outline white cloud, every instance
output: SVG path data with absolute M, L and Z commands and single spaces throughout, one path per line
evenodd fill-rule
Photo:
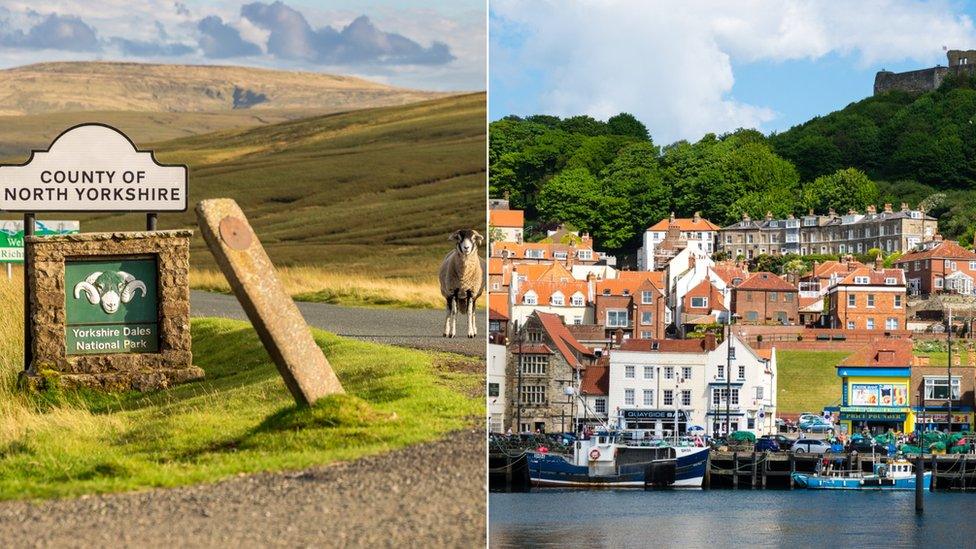
M 787 3 L 771 0 L 698 2 L 609 0 L 605 1 L 493 0 L 491 10 L 501 26 L 492 28 L 492 76 L 510 85 L 522 85 L 531 73 L 543 76 L 540 106 L 548 113 L 563 115 L 586 113 L 601 119 L 621 111 L 634 113 L 650 127 L 656 140 L 696 139 L 707 132 L 720 132 L 742 127 L 761 127 L 777 115 L 765 106 L 742 103 L 730 95 L 734 82 L 732 62 L 779 61 L 819 58 L 832 53 L 854 56 L 862 66 L 885 61 L 913 60 L 931 65 L 944 59 L 942 45 L 961 47 L 976 43 L 972 20 L 954 13 L 954 5 L 943 1 L 921 3 L 886 0 L 831 2 L 806 0 Z M 506 47 L 511 37 L 497 38 L 496 33 L 518 35 L 521 45 Z

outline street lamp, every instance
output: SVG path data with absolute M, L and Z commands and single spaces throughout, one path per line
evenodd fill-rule
M 733 349 L 731 339 L 731 325 L 732 315 L 731 298 L 728 302 L 726 321 L 726 330 L 727 360 L 725 372 L 726 378 L 726 385 L 725 436 L 729 437 L 731 433 L 730 428 L 730 416 L 731 384 L 731 366 L 733 355 Z M 722 292 L 731 295 L 731 288 L 727 286 Z

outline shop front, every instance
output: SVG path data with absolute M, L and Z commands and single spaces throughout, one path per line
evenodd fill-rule
M 642 430 L 649 436 L 660 437 L 672 436 L 676 429 L 678 434 L 684 434 L 689 424 L 688 414 L 682 410 L 628 409 L 622 409 L 620 413 L 621 427 L 627 430 Z
M 947 431 L 949 426 L 947 419 L 948 413 L 947 409 L 943 407 L 926 406 L 925 408 L 920 410 L 916 408 L 917 421 L 922 430 L 932 430 Z M 954 408 L 952 414 L 952 432 L 965 432 L 972 431 L 973 416 L 973 412 L 970 407 L 965 407 L 960 410 Z
M 905 408 L 874 406 L 841 406 L 839 416 L 841 428 L 841 432 L 846 432 L 851 434 L 867 432 L 876 435 L 890 431 L 901 432 L 911 432 L 914 428 L 913 423 L 909 421 L 910 412 Z
M 842 395 L 839 411 L 840 431 L 851 434 L 866 431 L 874 435 L 890 431 L 899 432 L 910 432 L 914 431 L 915 416 L 911 407 L 909 392 L 911 373 L 910 367 L 847 366 L 842 365 L 837 368 L 842 381 L 841 391 Z

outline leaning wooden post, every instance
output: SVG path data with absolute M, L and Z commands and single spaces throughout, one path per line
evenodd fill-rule
M 24 372 L 29 371 L 33 358 L 33 337 L 31 311 L 31 296 L 29 279 L 27 272 L 29 263 L 28 255 L 30 252 L 29 237 L 34 235 L 35 223 L 35 213 L 29 212 L 24 214 L 24 270 L 23 290 L 24 302 L 23 306 L 24 314 Z
M 301 405 L 310 405 L 323 396 L 344 392 L 341 384 L 321 350 L 315 342 L 305 321 L 291 297 L 286 293 L 278 277 L 274 266 L 237 203 L 230 199 L 212 199 L 199 202 L 196 211 L 202 234 L 222 271 L 297 403 Z

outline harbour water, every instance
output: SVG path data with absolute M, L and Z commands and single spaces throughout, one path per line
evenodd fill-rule
M 714 549 L 724 547 L 973 547 L 976 542 L 976 493 L 926 492 L 924 515 L 914 514 L 914 492 L 771 491 L 691 490 L 644 491 L 640 490 L 585 491 L 545 489 L 529 493 L 491 493 L 489 504 L 491 548 L 528 547 L 708 547 Z

